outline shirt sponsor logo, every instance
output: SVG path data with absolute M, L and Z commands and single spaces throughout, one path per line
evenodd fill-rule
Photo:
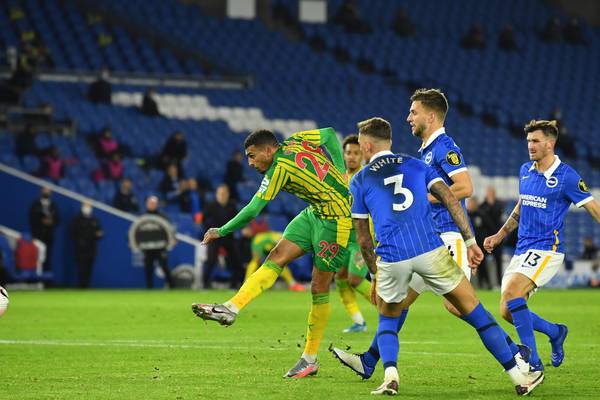
M 260 188 L 259 189 L 259 193 L 264 194 L 266 191 L 269 185 L 270 181 L 268 177 L 266 175 L 261 182 Z
M 546 185 L 548 188 L 552 188 L 556 187 L 558 183 L 558 179 L 556 177 L 552 176 L 546 180 Z
M 426 164 L 430 164 L 432 160 L 433 155 L 431 151 L 427 153 L 425 157 L 424 161 Z
M 547 207 L 547 199 L 544 197 L 537 196 L 533 195 L 532 195 L 525 194 L 521 195 L 521 205 L 524 206 L 529 206 L 537 208 L 546 209 Z
M 578 183 L 579 190 L 584 193 L 589 193 L 589 189 L 583 179 L 580 179 Z
M 452 166 L 457 166 L 461 164 L 461 159 L 459 154 L 455 151 L 452 150 L 447 153 L 446 158 L 447 162 Z

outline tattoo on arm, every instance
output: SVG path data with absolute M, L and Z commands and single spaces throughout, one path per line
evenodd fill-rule
M 507 235 L 509 234 L 517 228 L 519 224 L 520 214 L 519 215 L 520 207 L 520 199 L 519 201 L 513 210 L 511 214 L 505 223 L 501 228 L 502 231 Z
M 474 237 L 474 235 L 469 224 L 468 219 L 458 200 L 456 198 L 445 183 L 441 182 L 435 182 L 430 189 L 430 193 L 438 199 L 449 211 L 454 221 L 458 227 L 463 238 L 466 241 Z
M 356 233 L 357 237 L 357 241 L 360 247 L 363 258 L 370 272 L 374 274 L 377 270 L 376 263 L 376 255 L 374 251 L 373 239 L 372 239 L 369 227 L 369 219 L 353 219 Z

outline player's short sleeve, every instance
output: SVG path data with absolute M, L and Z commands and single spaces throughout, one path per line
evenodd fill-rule
M 437 163 L 444 171 L 449 177 L 451 177 L 456 174 L 467 170 L 463 157 L 459 148 L 455 145 L 447 145 L 436 148 L 434 157 L 435 157 Z
M 281 189 L 287 182 L 289 178 L 289 173 L 282 166 L 278 164 L 274 164 L 265 174 L 265 175 L 256 194 L 257 197 L 264 200 L 269 201 L 275 198 L 277 194 Z
M 578 173 L 574 171 L 568 171 L 565 176 L 564 194 L 568 200 L 575 204 L 577 207 L 581 207 L 585 204 L 594 199 L 593 198 L 584 180 L 580 177 Z
M 433 167 L 427 166 L 425 163 L 425 176 L 427 189 L 429 190 L 431 186 L 435 183 L 439 181 L 444 182 L 437 172 Z
M 363 219 L 369 219 L 369 212 L 364 201 L 363 189 L 361 184 L 359 182 L 356 175 L 351 179 L 350 185 L 350 189 L 352 196 L 352 201 L 351 214 L 352 218 Z

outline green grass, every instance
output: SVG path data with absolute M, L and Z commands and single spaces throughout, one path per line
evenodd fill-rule
M 194 318 L 189 308 L 193 301 L 225 301 L 232 292 L 144 291 L 52 291 L 42 292 L 12 292 L 9 311 L 0 320 L 0 399 L 286 399 L 371 398 L 369 392 L 382 381 L 381 366 L 370 381 L 364 381 L 339 365 L 326 350 L 329 342 L 358 351 L 366 349 L 376 326 L 376 312 L 361 299 L 361 306 L 369 324 L 369 333 L 345 335 L 340 331 L 350 323 L 336 294 L 332 292 L 333 313 L 320 351 L 321 369 L 317 377 L 298 380 L 285 380 L 281 377 L 297 360 L 303 349 L 307 313 L 310 303 L 310 294 L 278 291 L 267 292 L 244 310 L 232 327 L 226 328 Z M 402 399 L 510 399 L 516 396 L 508 378 L 484 348 L 470 327 L 446 313 L 439 298 L 429 294 L 423 296 L 412 308 L 402 332 L 399 366 Z M 551 320 L 567 323 L 571 331 L 566 346 L 567 360 L 559 369 L 547 367 L 546 382 L 533 393 L 535 397 L 547 399 L 600 398 L 598 361 L 600 357 L 600 291 L 548 291 L 535 295 L 530 302 L 532 309 Z M 498 292 L 480 292 L 482 302 L 497 316 Z M 545 337 L 537 336 L 542 360 L 549 361 L 550 347 Z M 503 325 L 515 339 L 514 328 Z

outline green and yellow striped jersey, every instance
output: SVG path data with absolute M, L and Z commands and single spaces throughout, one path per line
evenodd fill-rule
M 343 165 L 336 167 L 329 159 L 321 147 L 324 137 L 335 137 L 335 132 L 332 127 L 296 133 L 282 143 L 275 154 L 273 163 L 267 172 L 256 195 L 261 199 L 269 201 L 273 199 L 281 189 L 286 191 L 309 203 L 311 209 L 319 218 L 326 219 L 350 218 L 350 192 Z M 340 159 L 341 154 L 332 155 L 332 159 Z M 326 151 L 332 151 L 328 147 Z

